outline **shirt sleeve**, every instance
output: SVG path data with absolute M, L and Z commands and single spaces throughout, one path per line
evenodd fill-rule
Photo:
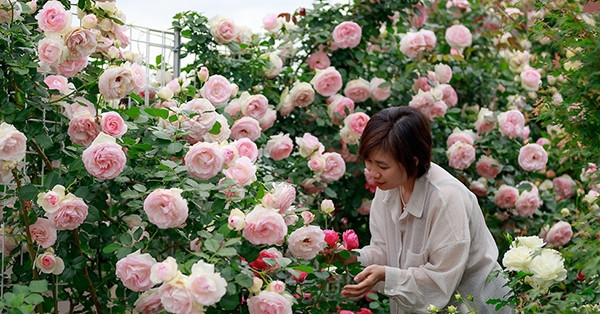
M 386 243 L 385 244 L 384 229 L 385 217 L 383 217 L 383 191 L 377 190 L 371 205 L 369 220 L 369 227 L 371 235 L 370 244 L 360 249 L 354 250 L 359 252 L 358 261 L 364 266 L 373 265 L 371 264 L 383 265 L 387 264 Z
M 446 199 L 441 197 L 431 203 L 430 215 L 423 218 L 431 220 L 429 239 L 422 252 L 407 252 L 404 268 L 386 267 L 386 274 L 383 292 L 396 302 L 400 309 L 412 312 L 427 312 L 427 307 L 430 303 L 440 308 L 446 306 L 455 292 L 461 280 L 468 261 L 470 246 L 470 238 L 469 223 L 464 200 L 459 193 L 455 193 Z

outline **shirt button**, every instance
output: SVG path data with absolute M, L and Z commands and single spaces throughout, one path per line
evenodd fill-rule
M 396 291 L 394 289 L 390 289 L 390 293 L 395 293 Z

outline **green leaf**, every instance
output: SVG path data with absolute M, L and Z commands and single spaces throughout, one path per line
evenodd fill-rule
M 162 160 L 161 163 L 162 164 L 165 166 L 166 166 L 171 169 L 173 169 L 178 166 L 178 164 L 170 160 Z
M 131 118 L 134 118 L 140 115 L 140 108 L 136 106 L 134 106 L 125 111 L 125 114 Z
M 145 193 L 147 190 L 145 186 L 141 184 L 135 184 L 133 187 L 133 189 L 141 193 Z
M 317 271 L 319 272 L 314 272 L 315 276 L 320 279 L 323 280 L 324 280 L 330 277 L 330 273 L 327 271 Z
M 207 239 L 204 243 L 204 247 L 209 251 L 214 253 L 215 251 L 216 253 L 220 246 L 220 242 L 212 238 L 211 239 Z
M 220 122 L 216 121 L 215 122 L 213 126 L 209 132 L 211 134 L 215 135 L 219 134 L 221 129 L 221 125 Z
M 28 185 L 23 186 L 19 192 L 19 196 L 21 199 L 28 200 L 33 200 L 38 195 L 39 191 L 37 187 L 32 184 L 28 184 Z
M 49 190 L 51 189 L 57 184 L 59 176 L 55 171 L 53 171 L 49 173 L 44 177 L 44 187 Z
M 44 134 L 40 134 L 37 136 L 35 138 L 36 143 L 43 149 L 48 149 L 48 148 L 52 147 L 53 143 L 52 138 L 50 138 L 47 134 L 43 133 Z
M 165 119 L 167 119 L 169 116 L 169 110 L 160 108 L 144 108 L 144 111 L 151 116 L 158 117 Z
M 36 305 L 41 303 L 45 300 L 44 299 L 41 295 L 37 294 L 31 294 L 26 297 L 25 297 L 24 301 L 29 304 Z
M 132 190 L 127 190 L 121 193 L 121 197 L 125 199 L 128 198 L 138 198 L 140 194 L 140 193 L 137 192 Z
M 218 304 L 225 310 L 228 311 L 232 312 L 237 308 L 240 303 L 240 298 L 237 294 L 233 294 L 231 295 L 227 295 L 221 298 L 221 299 Z
M 244 287 L 248 288 L 252 287 L 253 283 L 253 278 L 243 273 L 239 273 L 235 278 L 235 282 L 241 286 Z
M 217 255 L 225 257 L 231 257 L 237 255 L 237 250 L 234 248 L 229 247 L 227 248 L 223 248 L 217 251 Z
M 28 286 L 19 285 L 15 285 L 14 287 L 13 285 L 13 293 L 18 294 L 25 294 L 23 295 L 29 294 L 30 290 Z
M 132 252 L 132 248 L 128 247 L 121 247 L 121 248 L 117 250 L 116 258 L 119 259 L 126 257 L 126 256 Z
M 298 265 L 293 267 L 293 269 L 300 271 L 302 271 L 310 274 L 311 273 L 315 272 L 314 271 L 313 267 L 304 265 Z
M 179 152 L 183 149 L 184 146 L 180 143 L 179 142 L 175 142 L 170 144 L 167 146 L 167 153 L 173 155 Z
M 112 253 L 120 249 L 121 247 L 121 245 L 117 243 L 112 243 L 106 246 L 102 249 L 103 253 L 108 254 Z
M 48 291 L 48 282 L 45 280 L 34 280 L 29 283 L 29 288 L 32 293 L 42 293 Z

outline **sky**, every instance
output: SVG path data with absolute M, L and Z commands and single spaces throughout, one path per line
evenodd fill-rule
M 192 0 L 121 0 L 117 2 L 117 7 L 127 16 L 127 24 L 132 24 L 138 26 L 142 26 L 160 30 L 169 30 L 171 26 L 172 17 L 177 13 L 189 10 L 196 11 L 202 14 L 208 18 L 219 15 L 226 18 L 232 19 L 237 25 L 248 26 L 254 31 L 258 31 L 262 30 L 262 18 L 270 13 L 292 13 L 299 7 L 312 8 L 313 0 Z M 333 2 L 344 2 L 344 0 L 333 0 Z

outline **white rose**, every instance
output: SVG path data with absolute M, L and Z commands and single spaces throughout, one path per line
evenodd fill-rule
M 503 258 L 502 263 L 505 268 L 509 271 L 526 271 L 532 259 L 531 254 L 533 249 L 523 246 L 518 246 L 520 247 L 513 248 L 506 252 Z
M 511 245 L 512 248 L 524 246 L 533 249 L 540 248 L 544 246 L 545 245 L 544 240 L 537 236 L 525 236 L 523 237 L 517 237 L 513 242 Z
M 566 271 L 564 267 L 564 259 L 558 251 L 551 249 L 542 249 L 540 254 L 532 259 L 529 265 L 529 269 L 532 274 L 533 272 L 533 279 L 537 280 L 546 281 L 561 281 L 566 279 Z

